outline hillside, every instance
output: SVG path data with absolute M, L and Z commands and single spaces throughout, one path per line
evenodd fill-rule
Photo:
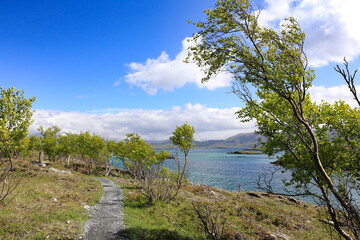
M 195 147 L 198 148 L 253 148 L 255 144 L 260 136 L 258 134 L 252 133 L 240 133 L 236 135 L 235 135 L 224 140 L 217 140 L 199 141 L 195 141 Z M 170 140 L 167 140 L 163 141 L 149 141 L 147 142 L 158 148 L 173 148 L 175 147 L 171 142 Z
M 134 179 L 124 172 L 113 171 L 113 179 L 121 186 L 125 194 L 124 205 L 125 221 L 127 228 L 124 232 L 132 239 L 142 239 L 146 240 L 159 239 L 199 240 L 206 239 L 204 228 L 197 214 L 196 209 L 212 218 L 219 218 L 224 224 L 217 227 L 225 226 L 222 232 L 224 239 L 241 239 L 245 240 L 260 239 L 329 239 L 330 235 L 324 227 L 322 221 L 324 217 L 320 208 L 293 198 L 263 193 L 229 192 L 207 186 L 187 184 L 181 189 L 178 196 L 171 203 L 157 202 L 151 206 Z M 103 192 L 101 184 L 93 178 L 70 169 L 72 173 L 60 163 L 51 163 L 51 167 L 38 167 L 31 164 L 29 160 L 16 161 L 16 175 L 22 177 L 17 193 L 8 206 L 0 209 L 0 239 L 80 239 L 83 235 L 83 226 L 88 218 L 89 209 L 98 202 Z M 53 167 L 64 170 L 64 173 L 51 171 Z
M 0 239 L 79 239 L 83 234 L 83 225 L 88 219 L 89 209 L 99 201 L 103 192 L 101 184 L 92 177 L 64 168 L 61 163 L 53 163 L 48 167 L 39 167 L 31 164 L 31 160 L 16 160 L 14 172 L 15 181 L 20 180 L 19 184 L 14 193 L 4 202 L 0 203 Z
M 125 221 L 127 225 L 126 233 L 129 235 L 130 239 L 159 240 L 177 239 L 182 240 L 198 240 L 209 239 L 195 209 L 196 208 L 200 211 L 202 216 L 206 217 L 210 221 L 216 222 L 214 225 L 216 229 L 222 232 L 222 239 L 260 240 L 281 239 L 305 239 L 310 240 L 331 239 L 330 235 L 321 220 L 323 218 L 321 209 L 313 205 L 294 198 L 278 195 L 273 195 L 264 193 L 242 192 L 229 192 L 207 186 L 189 184 L 181 189 L 177 198 L 169 203 L 157 202 L 150 206 L 145 197 L 129 176 L 122 175 L 113 179 L 120 184 L 125 194 L 124 205 Z

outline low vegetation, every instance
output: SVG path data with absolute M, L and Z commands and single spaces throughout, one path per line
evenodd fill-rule
M 141 192 L 142 188 L 136 179 L 128 173 L 113 170 L 111 179 L 118 183 L 124 191 L 125 195 L 124 205 L 125 221 L 127 228 L 126 232 L 133 239 L 274 239 L 282 237 L 292 239 L 329 239 L 326 229 L 322 224 L 320 208 L 313 205 L 282 196 L 271 195 L 263 193 L 255 193 L 251 194 L 243 192 L 233 193 L 205 186 L 186 184 L 180 189 L 176 198 L 169 202 L 161 201 L 152 202 Z M 11 202 L 0 211 L 0 239 L 76 239 L 83 234 L 83 225 L 88 218 L 88 206 L 96 205 L 102 194 L 102 188 L 99 182 L 87 175 L 72 170 L 76 168 L 85 173 L 86 164 L 74 163 L 66 169 L 63 163 L 52 163 L 47 167 L 34 166 L 31 162 L 34 156 L 16 161 L 14 172 L 16 177 L 21 177 L 21 183 L 11 197 Z M 51 167 L 67 171 L 71 170 L 72 174 L 52 172 Z
M 162 166 L 165 160 L 169 157 L 169 153 L 163 150 L 156 152 L 156 149 L 144 141 L 136 134 L 128 134 L 124 141 L 120 141 L 115 155 L 122 163 L 124 169 L 133 176 L 141 188 L 141 193 L 148 199 L 148 203 L 151 204 L 156 201 L 164 201 L 168 202 L 174 199 L 177 195 L 182 185 L 186 180 L 185 176 L 187 164 L 187 156 L 190 150 L 193 146 L 194 136 L 194 128 L 187 124 L 183 124 L 182 126 L 178 126 L 170 139 L 175 145 L 180 147 L 185 156 L 185 160 L 182 167 L 178 156 L 173 157 L 177 164 L 177 170 L 171 172 L 169 169 Z
M 10 197 L 12 200 L 6 207 L 0 206 L 0 239 L 76 239 L 83 234 L 83 224 L 88 220 L 88 211 L 89 207 L 96 204 L 100 199 L 102 195 L 102 188 L 100 183 L 93 178 L 79 173 L 73 172 L 72 174 L 66 173 L 60 173 L 51 171 L 49 167 L 38 167 L 31 164 L 29 159 L 25 160 L 17 160 L 14 172 L 14 176 L 21 179 L 20 183 L 13 193 Z M 58 169 L 65 169 L 59 164 L 52 164 L 51 167 Z
M 283 196 L 258 193 L 249 194 L 245 192 L 232 193 L 206 186 L 188 184 L 181 189 L 176 199 L 169 203 L 165 203 L 160 201 L 150 205 L 138 186 L 128 174 L 113 179 L 123 188 L 125 195 L 124 205 L 125 219 L 127 226 L 127 233 L 132 239 L 219 239 L 219 233 L 223 239 L 330 239 L 329 233 L 325 229 L 321 220 L 322 209 L 311 204 Z M 207 231 L 199 215 L 208 223 L 208 229 L 217 234 L 216 238 Z

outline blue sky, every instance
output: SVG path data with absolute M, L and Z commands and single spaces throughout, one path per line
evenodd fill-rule
M 2 1 L 0 7 L 0 27 L 1 31 L 0 44 L 0 67 L 1 77 L 5 87 L 14 85 L 18 88 L 24 89 L 29 96 L 37 96 L 37 100 L 33 107 L 41 109 L 54 109 L 64 111 L 86 111 L 95 109 L 118 108 L 165 108 L 178 104 L 183 105 L 184 95 L 194 96 L 187 101 L 196 102 L 207 102 L 211 105 L 222 107 L 226 106 L 225 101 L 213 101 L 207 91 L 199 91 L 190 87 L 174 92 L 160 92 L 156 97 L 150 96 L 140 89 L 132 87 L 122 81 L 129 71 L 128 64 L 132 62 L 143 62 L 148 58 L 158 57 L 165 50 L 172 58 L 181 50 L 181 42 L 186 36 L 191 36 L 195 29 L 192 25 L 187 23 L 187 19 L 200 19 L 204 8 L 210 7 L 209 1 L 30 1 Z M 113 85 L 120 80 L 118 87 Z M 225 91 L 219 90 L 220 94 Z
M 144 0 L 132 1 L 113 0 L 105 1 L 0 1 L 0 85 L 6 88 L 14 86 L 25 91 L 27 97 L 36 96 L 34 122 L 30 130 L 32 134 L 40 124 L 46 127 L 56 124 L 66 132 L 91 131 L 106 137 L 121 139 L 126 132 L 137 132 L 146 139 L 167 139 L 176 126 L 186 121 L 195 126 L 199 140 L 225 138 L 240 132 L 254 131 L 254 123 L 242 124 L 236 119 L 235 110 L 244 105 L 233 94 L 229 94 L 229 76 L 222 76 L 207 85 L 200 84 L 201 73 L 192 66 L 184 66 L 182 60 L 186 53 L 186 38 L 191 36 L 197 29 L 186 20 L 198 21 L 204 19 L 203 9 L 212 7 L 215 2 L 211 0 L 153 1 Z M 264 7 L 262 21 L 264 25 L 272 25 L 290 14 L 298 18 L 300 23 L 307 35 L 307 50 L 311 63 L 315 67 L 317 75 L 312 92 L 315 99 L 333 101 L 340 98 L 351 101 L 351 97 L 347 92 L 340 77 L 331 69 L 345 56 L 349 59 L 353 69 L 360 67 L 360 33 L 356 23 L 360 20 L 354 9 L 360 9 L 356 0 L 341 1 L 313 0 L 267 0 L 262 3 Z

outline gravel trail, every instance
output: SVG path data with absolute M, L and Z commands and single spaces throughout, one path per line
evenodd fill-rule
M 84 225 L 84 231 L 85 235 L 83 239 L 88 240 L 113 240 L 117 239 L 122 240 L 128 240 L 124 232 L 125 227 L 123 219 L 123 193 L 120 187 L 110 180 L 105 178 L 95 178 L 102 183 L 104 190 L 103 196 L 99 202 L 94 208 L 91 212 L 89 221 Z

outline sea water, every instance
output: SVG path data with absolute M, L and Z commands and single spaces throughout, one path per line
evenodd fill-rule
M 276 161 L 276 157 L 271 158 L 265 154 L 229 154 L 229 152 L 247 150 L 242 148 L 195 148 L 190 150 L 188 157 L 187 175 L 186 176 L 191 183 L 205 185 L 233 192 L 240 191 L 252 191 L 259 192 L 264 190 L 259 189 L 257 182 L 259 176 L 263 176 L 266 171 L 275 167 L 271 162 Z M 284 181 L 291 178 L 291 174 L 289 171 L 285 172 L 277 171 L 271 183 L 272 190 L 276 193 L 285 193 L 284 188 Z M 184 154 L 178 149 L 163 149 L 173 155 L 178 155 L 182 166 L 184 162 Z M 173 159 L 167 159 L 163 165 L 173 171 L 177 169 L 177 165 Z M 308 202 L 315 203 L 311 197 L 298 197 Z M 121 163 L 119 162 L 117 164 L 121 169 Z M 254 152 L 260 153 L 258 150 Z
M 274 164 L 270 162 L 277 161 L 276 157 L 271 158 L 265 154 L 229 154 L 229 152 L 247 150 L 240 148 L 195 148 L 190 150 L 188 157 L 187 178 L 191 183 L 205 185 L 233 192 L 239 191 L 264 191 L 259 189 L 257 183 L 259 176 L 263 176 L 266 171 L 267 170 L 274 168 Z M 289 180 L 292 174 L 288 171 L 283 173 L 279 170 L 275 175 L 271 185 L 274 192 L 279 193 L 285 193 L 284 188 L 284 180 Z M 169 153 L 174 155 L 177 153 L 182 165 L 184 162 L 184 155 L 179 149 L 164 149 Z M 173 171 L 177 169 L 177 166 L 174 160 L 169 159 L 164 162 L 163 166 L 168 168 Z M 297 197 L 308 202 L 315 203 L 313 197 Z M 356 193 L 355 197 L 359 203 L 360 201 L 360 195 Z M 313 188 L 312 190 L 316 192 Z
M 190 150 L 188 157 L 188 167 L 187 177 L 191 183 L 206 185 L 225 190 L 232 191 L 238 191 L 240 189 L 244 191 L 259 191 L 257 183 L 258 177 L 263 174 L 265 170 L 274 167 L 271 162 L 276 160 L 276 158 L 270 158 L 264 154 L 228 154 L 228 152 L 242 150 L 246 150 L 237 148 L 231 149 L 227 148 L 195 149 Z M 277 191 L 283 191 L 283 184 L 282 180 L 289 176 L 288 172 L 282 175 L 279 171 L 275 179 L 273 181 L 273 188 Z M 171 170 L 175 170 L 177 167 L 174 160 L 169 159 L 165 161 L 164 166 L 169 168 Z M 184 154 L 176 149 L 164 149 L 171 154 L 175 154 L 177 152 L 180 159 L 183 163 Z

